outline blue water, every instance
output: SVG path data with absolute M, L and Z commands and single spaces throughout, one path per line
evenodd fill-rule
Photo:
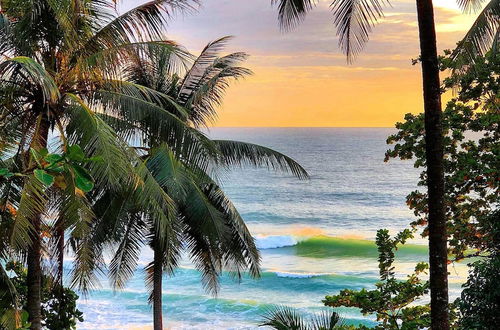
M 267 309 L 279 303 L 295 307 L 306 313 L 312 313 L 322 309 L 321 299 L 344 288 L 372 288 L 378 276 L 376 249 L 372 241 L 378 228 L 387 228 L 394 232 L 405 228 L 413 218 L 405 203 L 405 196 L 415 189 L 419 171 L 413 168 L 412 162 L 394 161 L 383 163 L 384 153 L 389 147 L 384 142 L 393 129 L 379 128 L 218 128 L 209 131 L 213 138 L 237 140 L 261 144 L 285 153 L 301 163 L 312 176 L 309 181 L 300 181 L 288 175 L 259 169 L 246 168 L 220 174 L 224 189 L 232 199 L 255 237 L 262 253 L 262 277 L 258 279 L 244 278 L 239 284 L 226 275 L 222 279 L 221 291 L 216 298 L 206 293 L 200 283 L 200 276 L 186 260 L 174 277 L 164 279 L 164 305 L 166 326 L 177 329 L 256 329 Z M 147 302 L 148 294 L 144 285 L 143 271 L 139 270 L 124 291 L 114 292 L 103 282 L 103 288 L 78 303 L 86 321 L 79 325 L 79 329 L 146 329 L 151 327 L 151 309 Z M 401 251 L 396 270 L 402 275 L 411 272 L 416 262 L 426 260 L 425 241 L 417 239 L 408 249 Z M 364 317 L 354 309 L 341 309 L 340 312 L 349 323 L 373 324 L 373 319 Z M 459 293 L 459 284 L 463 279 L 464 267 L 457 264 L 450 277 L 452 295 Z M 147 264 L 151 259 L 150 251 L 142 251 L 141 264 Z

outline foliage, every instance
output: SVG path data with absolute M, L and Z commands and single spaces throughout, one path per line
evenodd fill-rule
M 440 56 L 441 70 L 452 70 L 452 74 L 443 80 L 443 89 L 456 89 L 456 100 L 463 103 L 472 103 L 474 108 L 488 106 L 498 106 L 500 91 L 500 53 L 492 50 L 488 52 L 483 56 L 476 56 L 474 60 L 475 63 L 473 67 L 461 72 L 457 71 L 459 67 L 459 63 L 451 57 L 452 52 L 448 51 L 444 51 L 444 56 Z
M 259 326 L 267 326 L 279 330 L 322 330 L 345 329 L 342 321 L 339 315 L 334 310 L 324 312 L 305 318 L 295 310 L 289 307 L 283 306 L 278 306 L 269 310 L 264 317 L 264 322 Z
M 500 316 L 498 312 L 500 309 L 500 282 L 498 278 L 500 271 L 500 211 L 498 210 L 481 222 L 484 225 L 489 237 L 487 237 L 489 255 L 481 259 L 470 264 L 471 268 L 467 282 L 463 286 L 463 290 L 461 296 L 456 302 L 460 312 L 459 329 L 497 329 L 500 325 Z
M 500 178 L 498 170 L 500 166 L 500 112 L 499 108 L 500 64 L 500 54 L 490 55 L 478 61 L 477 70 L 471 70 L 462 75 L 455 75 L 445 81 L 445 88 L 458 87 L 458 96 L 449 102 L 443 112 L 443 124 L 445 151 L 445 209 L 448 223 L 449 243 L 451 252 L 457 260 L 471 254 L 470 249 L 475 249 L 477 254 L 485 249 L 484 231 L 481 222 L 498 205 L 500 196 Z M 398 132 L 387 139 L 388 144 L 396 144 L 386 152 L 385 160 L 392 158 L 415 159 L 414 166 L 418 168 L 426 167 L 423 115 L 405 114 L 405 122 L 395 124 Z M 407 195 L 407 203 L 418 219 L 412 223 L 413 227 L 426 226 L 428 214 L 426 192 L 417 190 Z M 426 173 L 424 170 L 420 176 L 419 186 L 426 186 Z M 445 68 L 453 65 L 443 61 Z M 427 230 L 422 233 L 427 236 Z
M 68 329 L 76 329 L 77 322 L 83 322 L 83 313 L 77 309 L 76 303 L 79 297 L 74 291 L 68 288 L 61 287 L 58 283 L 48 276 L 42 276 L 42 322 L 45 328 L 53 330 Z M 10 261 L 6 266 L 6 271 L 12 271 L 14 275 L 11 279 L 17 291 L 19 302 L 21 307 L 25 306 L 27 302 L 27 292 L 26 279 L 27 273 L 20 263 Z
M 19 298 L 16 288 L 11 278 L 4 267 L 3 263 L 0 263 L 0 330 L 24 330 L 29 328 L 30 324 L 28 321 L 28 313 L 21 308 Z
M 67 152 L 61 154 L 51 153 L 45 148 L 38 150 L 32 148 L 30 151 L 37 165 L 22 173 L 12 173 L 9 168 L 0 168 L 0 179 L 8 179 L 14 176 L 27 176 L 31 174 L 47 187 L 51 187 L 54 183 L 58 188 L 65 189 L 68 185 L 64 180 L 71 178 L 75 187 L 84 192 L 89 192 L 94 186 L 93 180 L 88 171 L 79 164 L 94 161 L 102 161 L 101 157 L 86 158 L 80 146 L 76 145 L 70 145 Z
M 327 296 L 323 302 L 328 306 L 335 307 L 357 307 L 364 315 L 375 314 L 380 323 L 375 329 L 421 329 L 428 328 L 430 324 L 429 305 L 410 305 L 419 298 L 428 293 L 428 282 L 420 280 L 419 275 L 426 272 L 429 266 L 425 263 L 416 264 L 414 273 L 408 276 L 406 280 L 400 280 L 395 276 L 394 267 L 395 252 L 400 244 L 404 244 L 406 240 L 413 237 L 411 231 L 407 229 L 401 232 L 396 237 L 391 238 L 387 230 L 378 230 L 376 239 L 379 255 L 379 272 L 381 281 L 376 284 L 376 290 L 358 290 L 344 289 L 337 295 Z

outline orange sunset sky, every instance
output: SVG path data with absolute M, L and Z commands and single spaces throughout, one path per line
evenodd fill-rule
M 225 35 L 231 35 L 235 37 L 228 47 L 228 51 L 244 51 L 251 55 L 246 65 L 254 71 L 254 75 L 232 85 L 220 110 L 219 120 L 214 126 L 288 126 L 389 127 L 402 119 L 405 112 L 422 112 L 422 101 L 420 67 L 411 65 L 411 59 L 417 57 L 419 53 L 415 1 L 394 0 L 385 11 L 386 15 L 374 29 L 370 41 L 352 65 L 348 65 L 344 56 L 340 53 L 329 7 L 331 0 L 322 0 L 301 25 L 292 32 L 282 33 L 277 25 L 277 11 L 268 0 L 202 0 L 200 9 L 196 12 L 175 17 L 170 23 L 168 37 L 182 44 L 194 53 L 199 52 L 207 42 Z M 475 15 L 463 14 L 453 0 L 434 0 L 440 52 L 452 48 L 474 21 Z

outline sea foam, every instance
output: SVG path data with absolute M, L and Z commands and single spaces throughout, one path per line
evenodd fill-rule
M 324 273 L 302 273 L 282 272 L 275 272 L 275 273 L 278 277 L 289 278 L 309 278 L 323 276 L 327 276 L 332 274 Z

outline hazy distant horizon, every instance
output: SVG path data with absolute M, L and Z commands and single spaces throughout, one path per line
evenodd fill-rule
M 218 128 L 396 128 L 393 126 L 211 126 L 207 128 L 209 129 Z

